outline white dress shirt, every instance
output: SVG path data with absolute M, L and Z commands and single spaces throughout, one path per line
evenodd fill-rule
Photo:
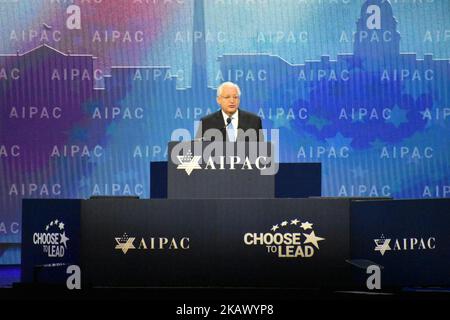
M 239 116 L 238 115 L 239 110 L 236 110 L 236 111 L 233 115 L 229 116 L 222 110 L 222 114 L 224 119 L 224 126 L 227 126 L 227 119 L 229 118 L 233 119 L 231 121 L 231 125 L 233 126 L 234 136 L 237 140 L 238 121 Z

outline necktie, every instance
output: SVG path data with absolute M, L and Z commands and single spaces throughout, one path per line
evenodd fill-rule
M 227 134 L 229 141 L 234 142 L 236 141 L 236 139 L 234 127 L 232 122 L 230 122 L 227 126 Z

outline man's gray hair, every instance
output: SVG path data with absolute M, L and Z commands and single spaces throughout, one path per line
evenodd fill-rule
M 232 82 L 223 82 L 222 85 L 221 83 L 217 89 L 217 97 L 221 96 L 223 89 L 226 86 L 231 86 L 235 88 L 236 88 L 239 98 L 241 95 L 241 91 L 238 85 Z

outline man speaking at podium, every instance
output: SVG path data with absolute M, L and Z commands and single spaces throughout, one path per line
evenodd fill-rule
M 217 102 L 222 109 L 201 119 L 201 123 L 196 137 L 207 141 L 216 139 L 219 129 L 223 141 L 228 141 L 232 142 L 241 141 L 263 141 L 262 126 L 261 118 L 252 113 L 239 109 L 241 92 L 239 86 L 231 82 L 224 82 L 217 88 Z

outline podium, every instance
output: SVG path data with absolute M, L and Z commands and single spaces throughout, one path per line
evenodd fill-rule
M 186 199 L 254 198 L 304 198 L 321 195 L 321 163 L 278 163 L 272 143 L 262 142 L 242 142 L 239 147 L 239 143 L 189 141 L 191 142 L 170 142 L 168 148 L 169 152 L 169 162 L 152 162 L 150 169 L 151 198 Z M 185 163 L 196 167 L 187 173 Z M 173 158 L 170 156 L 176 147 Z M 257 157 L 264 157 L 264 163 L 261 159 Z
M 81 267 L 83 287 L 218 287 L 339 288 L 365 285 L 367 277 L 365 266 L 378 264 L 382 269 L 382 286 L 450 286 L 449 267 L 450 237 L 448 232 L 450 199 L 405 200 L 320 197 L 320 164 L 278 164 L 278 171 L 271 175 L 261 175 L 262 168 L 272 164 L 274 154 L 270 152 L 263 156 L 272 157 L 254 167 L 255 155 L 237 154 L 229 162 L 217 163 L 196 161 L 194 157 L 205 154 L 206 143 L 195 149 L 195 142 L 188 142 L 173 154 L 176 161 L 151 163 L 151 199 L 132 199 L 117 197 L 89 199 L 24 199 L 22 209 L 22 277 L 23 282 L 65 283 L 67 266 L 75 264 Z M 261 144 L 261 151 L 273 150 Z M 176 147 L 176 143 L 171 143 L 169 151 Z

